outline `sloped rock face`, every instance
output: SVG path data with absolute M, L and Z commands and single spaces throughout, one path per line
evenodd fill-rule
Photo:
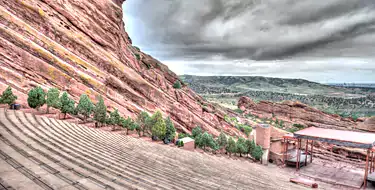
M 362 122 L 356 122 L 352 120 L 347 118 L 343 118 L 337 115 L 328 114 L 323 112 L 319 110 L 308 106 L 299 102 L 286 101 L 282 103 L 276 103 L 265 101 L 261 101 L 257 104 L 248 97 L 241 97 L 238 102 L 238 107 L 247 113 L 250 113 L 262 117 L 271 118 L 274 116 L 286 122 L 287 125 L 302 124 L 308 127 L 313 126 L 325 128 L 339 129 L 352 130 L 356 130 L 361 123 Z
M 228 134 L 242 136 L 240 132 L 234 128 L 222 127 L 227 125 L 222 118 L 226 111 L 219 107 L 211 105 L 185 86 L 181 89 L 175 89 L 171 86 L 179 78 L 164 65 L 150 56 L 143 53 L 138 49 L 132 46 L 131 40 L 124 29 L 123 17 L 121 6 L 124 0 L 98 0 L 84 1 L 62 0 L 0 0 L 0 90 L 4 90 L 7 85 L 11 85 L 19 97 L 19 102 L 26 107 L 27 92 L 33 87 L 39 85 L 46 89 L 50 87 L 55 87 L 67 91 L 77 101 L 81 93 L 87 93 L 93 100 L 99 95 L 103 96 L 109 109 L 118 108 L 121 113 L 134 118 L 139 112 L 144 110 L 152 113 L 157 110 L 161 110 L 165 116 L 170 115 L 178 129 L 188 132 L 194 127 L 198 125 L 215 135 L 219 134 L 220 130 L 224 129 Z M 214 108 L 208 112 L 202 105 Z

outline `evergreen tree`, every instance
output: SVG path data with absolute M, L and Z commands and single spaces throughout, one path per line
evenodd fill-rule
M 12 91 L 12 89 L 9 85 L 4 92 L 3 90 L 2 96 L 1 94 L 0 99 L 0 104 L 8 104 L 9 106 L 14 103 L 17 98 L 18 97 L 14 95 Z
M 43 89 L 39 86 L 30 90 L 28 94 L 28 98 L 27 100 L 29 107 L 39 110 L 39 108 L 45 104 L 45 97 L 46 95 Z
M 230 156 L 231 154 L 236 152 L 236 143 L 232 137 L 231 136 L 228 140 L 228 143 L 226 147 L 226 150 L 229 154 Z
M 141 131 L 143 136 L 144 136 L 151 131 L 151 127 L 152 127 L 150 123 L 151 119 L 148 113 L 144 111 L 143 111 L 139 114 L 141 115 L 138 115 L 137 119 L 137 123 L 139 126 L 139 135 Z
M 220 148 L 222 148 L 226 146 L 227 144 L 227 140 L 228 142 L 226 135 L 222 132 L 221 132 L 217 140 L 217 142 Z
M 192 137 L 195 138 L 200 134 L 202 134 L 202 129 L 198 126 L 196 126 L 192 131 Z
M 217 151 L 221 148 L 218 142 L 217 143 L 217 139 L 216 141 L 214 140 L 213 139 L 210 145 L 211 150 L 212 149 L 214 154 L 216 154 Z
M 46 100 L 47 108 L 46 112 L 48 115 L 49 111 L 49 108 L 52 107 L 58 109 L 60 108 L 61 104 L 59 100 L 59 97 L 60 93 L 58 89 L 56 88 L 52 88 L 50 89 L 49 89 L 46 96 L 47 96 Z
M 179 80 L 176 80 L 174 84 L 173 83 L 173 88 L 177 89 L 181 89 L 181 84 Z
M 68 97 L 68 93 L 66 92 L 64 92 L 60 98 L 61 107 L 60 108 L 61 113 L 65 114 L 64 115 L 64 119 L 66 118 L 66 114 L 73 114 L 75 109 L 74 105 L 74 101 L 70 98 Z
M 213 141 L 212 135 L 206 132 L 205 131 L 201 137 L 200 142 L 200 146 L 204 148 L 203 149 L 205 152 L 206 150 L 207 145 L 209 147 L 212 145 Z
M 241 137 L 237 140 L 236 145 L 236 152 L 240 154 L 240 157 L 247 152 L 246 141 L 244 138 Z
M 197 147 L 201 148 L 202 146 L 201 139 L 202 141 L 202 136 L 203 134 L 202 133 L 198 135 L 194 138 L 195 143 L 194 141 L 195 145 L 195 149 Z
M 81 94 L 79 102 L 76 108 L 76 113 L 84 116 L 84 121 L 86 122 L 88 117 L 92 114 L 94 110 L 94 106 L 90 99 L 86 94 Z
M 95 106 L 94 116 L 94 120 L 98 122 L 100 125 L 100 126 L 104 123 L 105 123 L 107 115 L 107 108 L 104 103 L 104 101 L 101 95 L 99 98 L 99 100 Z
M 109 122 L 110 125 L 120 125 L 120 119 L 121 117 L 118 111 L 118 109 L 114 109 L 116 110 L 110 113 Z
M 152 135 L 153 137 L 157 137 L 159 139 L 164 139 L 164 138 L 166 134 L 166 125 L 164 120 L 160 111 L 157 111 L 151 118 L 151 122 L 152 130 L 151 128 Z
M 175 137 L 176 133 L 176 129 L 175 129 L 173 124 L 170 118 L 171 117 L 167 117 L 166 121 L 165 119 L 166 129 L 166 138 L 170 141 L 172 141 Z
M 126 119 L 122 117 L 120 119 L 120 126 L 125 129 L 126 129 L 126 135 L 128 135 L 128 131 L 131 130 L 132 130 L 132 123 L 133 123 L 131 119 L 132 118 L 127 117 L 129 118 Z
M 262 147 L 260 146 L 255 146 L 255 147 L 252 152 L 251 155 L 254 159 L 259 160 L 262 158 L 263 152 Z

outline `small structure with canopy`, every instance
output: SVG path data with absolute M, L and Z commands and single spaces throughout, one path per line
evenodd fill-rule
M 308 161 L 312 164 L 313 146 L 314 141 L 326 142 L 327 143 L 347 147 L 365 149 L 366 151 L 366 159 L 363 184 L 366 188 L 368 179 L 370 181 L 375 180 L 375 173 L 373 173 L 375 169 L 374 158 L 375 133 L 370 133 L 360 132 L 339 130 L 319 128 L 315 127 L 311 127 L 295 132 L 294 135 L 284 135 L 284 154 L 283 158 L 285 163 L 289 161 L 294 162 L 296 166 L 296 170 L 300 170 L 301 164 L 307 165 Z M 291 141 L 295 141 L 297 145 L 296 157 L 291 160 L 288 157 L 288 143 Z M 305 148 L 302 147 L 302 141 L 305 141 Z

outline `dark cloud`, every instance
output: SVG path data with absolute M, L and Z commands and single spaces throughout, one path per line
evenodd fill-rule
M 370 0 L 226 0 L 127 0 L 124 6 L 125 14 L 131 22 L 125 22 L 129 25 L 132 40 L 147 52 L 164 61 L 183 61 L 192 62 L 197 61 L 201 63 L 185 66 L 193 70 L 215 70 L 218 74 L 226 73 L 230 64 L 226 66 L 207 63 L 220 56 L 220 61 L 236 65 L 234 61 L 241 61 L 245 64 L 254 64 L 254 61 L 266 61 L 281 60 L 290 62 L 273 62 L 273 66 L 279 65 L 281 70 L 295 67 L 299 60 L 333 59 L 343 57 L 366 59 L 364 68 L 374 69 L 374 62 L 369 60 L 375 60 L 375 0 Z M 251 72 L 248 70 L 240 70 L 240 65 L 232 74 Z M 319 69 L 330 68 L 326 60 Z

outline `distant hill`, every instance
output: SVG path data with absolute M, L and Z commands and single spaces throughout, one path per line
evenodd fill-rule
M 366 115 L 371 115 L 375 114 L 374 104 L 375 100 L 375 88 L 352 87 L 335 85 L 322 84 L 302 79 L 293 79 L 273 78 L 258 76 L 203 76 L 183 75 L 179 77 L 195 91 L 210 101 L 215 102 L 235 110 L 239 97 L 243 96 L 247 96 L 257 101 L 265 100 L 277 102 L 288 100 L 299 101 L 330 113 L 337 113 L 344 116 L 353 114 Z

